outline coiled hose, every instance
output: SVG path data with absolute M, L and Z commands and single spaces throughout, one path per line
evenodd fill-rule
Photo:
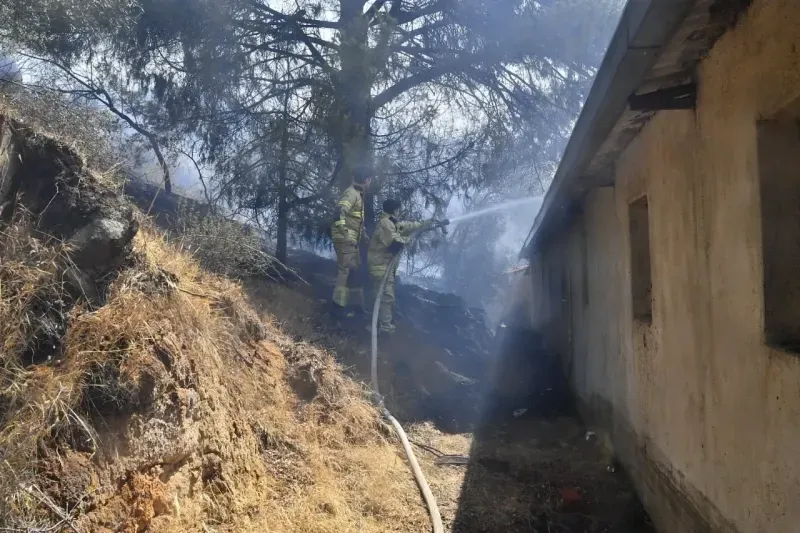
M 377 368 L 378 340 L 378 321 L 381 299 L 388 277 L 399 261 L 402 253 L 398 253 L 389 264 L 378 288 L 373 309 L 371 325 L 371 382 L 373 399 L 383 415 L 392 425 L 399 437 L 417 483 L 427 505 L 433 528 L 433 533 L 444 533 L 442 521 L 438 506 L 414 453 L 413 449 L 402 426 L 389 411 L 386 407 L 379 389 Z M 418 230 L 409 236 L 412 240 L 421 232 Z

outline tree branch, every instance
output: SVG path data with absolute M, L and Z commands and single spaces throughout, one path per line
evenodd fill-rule
M 440 13 L 448 9 L 454 5 L 454 0 L 438 0 L 413 11 L 403 11 L 399 3 L 394 3 L 390 13 L 397 25 L 404 25 L 415 21 L 423 17 Z
M 398 28 L 399 33 L 402 35 L 402 39 L 398 44 L 403 44 L 417 37 L 437 29 L 448 26 L 451 23 L 447 20 L 438 20 L 412 30 L 403 30 L 402 28 Z
M 299 10 L 296 14 L 292 15 L 285 14 L 270 7 L 257 0 L 247 0 L 246 3 L 255 9 L 259 11 L 265 12 L 275 17 L 286 21 L 293 20 L 305 26 L 320 28 L 339 29 L 340 27 L 337 22 L 318 20 L 319 19 L 310 19 L 305 17 L 305 10 Z
M 66 66 L 54 60 L 25 54 L 20 54 L 31 59 L 52 65 L 64 73 L 67 77 L 86 89 L 91 94 L 85 94 L 85 90 L 80 92 L 84 98 L 92 98 L 101 103 L 111 112 L 126 123 L 135 131 L 144 137 L 149 143 L 162 170 L 164 187 L 167 192 L 171 192 L 172 186 L 169 168 L 165 158 L 160 148 L 158 140 L 155 135 L 147 130 L 129 115 L 116 106 L 113 99 L 106 89 L 97 86 L 76 74 Z
M 296 199 L 289 205 L 292 207 L 303 205 L 307 205 L 317 200 L 328 196 L 333 187 L 337 182 L 343 163 L 343 159 L 341 155 L 338 159 L 331 177 L 325 187 L 318 194 Z
M 335 79 L 336 77 L 336 72 L 330 65 L 315 46 L 309 37 L 297 23 L 295 23 L 295 30 L 297 35 L 304 43 L 320 67 L 330 76 Z
M 206 181 L 199 164 L 194 156 L 183 150 L 179 148 L 179 152 L 190 160 L 193 164 L 197 172 L 199 181 L 200 181 L 204 191 L 204 195 L 209 206 L 209 208 L 212 214 L 216 214 L 216 201 L 211 198 L 206 182 Z
M 254 51 L 269 52 L 286 57 L 290 57 L 301 61 L 307 64 L 316 64 L 316 61 L 312 61 L 313 57 L 309 55 L 299 54 L 276 48 L 268 44 L 257 44 L 243 43 L 241 47 Z
M 411 171 L 401 171 L 392 174 L 394 175 L 410 175 L 425 172 L 443 166 L 461 159 L 466 155 L 468 151 L 474 148 L 474 142 L 470 142 L 453 156 L 445 160 L 436 163 L 427 167 Z
M 378 94 L 372 101 L 372 111 L 379 109 L 407 91 L 417 86 L 433 81 L 442 76 L 458 72 L 474 64 L 491 60 L 496 58 L 495 54 L 491 54 L 487 51 L 479 55 L 474 54 L 459 56 L 449 61 L 441 61 L 430 68 L 402 79 Z
M 339 49 L 335 44 L 317 37 L 306 34 L 303 27 L 303 22 L 308 22 L 309 27 L 321 21 L 315 21 L 304 18 L 305 10 L 301 10 L 291 15 L 280 12 L 255 0 L 246 0 L 255 9 L 268 13 L 272 17 L 292 26 L 292 35 L 307 47 L 315 63 L 323 69 L 328 75 L 335 76 L 336 72 L 318 50 L 315 44 L 335 50 Z M 266 44 L 267 50 L 279 54 L 294 56 L 286 51 L 272 48 L 268 46 L 286 38 L 275 40 Z M 253 25 L 254 21 L 250 20 L 240 21 L 239 26 Z M 270 28 L 275 24 L 254 22 L 258 24 Z M 265 45 L 249 45 L 258 48 Z M 334 27 L 338 28 L 338 24 Z

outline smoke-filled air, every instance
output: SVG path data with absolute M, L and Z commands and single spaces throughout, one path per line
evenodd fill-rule
M 32 2 L 6 2 L 0 9 L 2 19 L 18 21 L 2 28 L 3 50 L 23 68 L 26 84 L 49 96 L 55 89 L 74 105 L 103 110 L 116 131 L 113 141 L 131 175 L 209 205 L 215 212 L 258 228 L 279 260 L 286 261 L 289 249 L 305 247 L 331 254 L 330 225 L 338 193 L 349 185 L 357 168 L 368 167 L 375 177 L 367 198 L 365 223 L 370 230 L 377 224 L 384 199 L 401 200 L 405 217 L 441 218 L 545 192 L 620 11 L 620 0 L 527 2 L 518 0 L 437 2 L 432 0 L 394 1 L 304 0 L 299 2 L 226 0 L 212 2 L 100 0 L 68 3 L 39 0 Z M 522 243 L 524 230 L 507 227 L 507 217 L 499 222 L 488 219 L 479 239 L 437 240 L 436 246 L 470 248 L 487 239 L 509 244 L 485 256 L 487 270 L 496 267 L 492 254 L 513 255 L 505 249 Z M 441 260 L 454 254 L 446 251 L 420 259 L 428 268 L 417 275 L 447 270 Z M 535 217 L 534 203 L 524 216 Z
M 519 296 L 520 251 L 537 216 L 623 8 L 624 0 L 0 0 L 0 531 L 228 531 L 323 532 L 618 531 L 605 526 L 631 494 L 626 479 L 596 482 L 597 505 L 571 508 L 562 502 L 590 502 L 571 486 L 585 454 L 577 447 L 530 448 L 509 460 L 502 432 L 487 429 L 491 445 L 480 447 L 481 424 L 533 414 L 534 374 L 549 401 L 570 417 L 557 364 L 542 356 L 517 389 L 490 381 L 504 362 L 504 319 Z M 566 425 L 547 428 L 559 438 L 519 437 L 526 443 L 575 442 L 577 422 L 570 418 Z M 540 345 L 530 339 L 516 343 L 529 351 Z

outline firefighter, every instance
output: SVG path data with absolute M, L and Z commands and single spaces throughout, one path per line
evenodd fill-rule
M 365 309 L 363 290 L 360 285 L 358 271 L 360 264 L 359 246 L 362 240 L 366 242 L 366 234 L 364 224 L 364 194 L 371 182 L 370 173 L 360 168 L 355 174 L 353 184 L 344 191 L 336 207 L 331 231 L 334 247 L 337 257 L 338 271 L 333 294 L 333 313 L 351 318 L 356 315 L 354 311 L 348 311 L 348 304 L 356 303 L 362 313 Z
M 386 272 L 393 260 L 410 241 L 411 234 L 416 230 L 428 230 L 449 225 L 449 220 L 438 221 L 433 219 L 420 222 L 399 221 L 401 203 L 393 199 L 387 199 L 384 203 L 379 225 L 372 236 L 368 251 L 368 267 L 374 290 L 373 294 L 377 295 Z M 395 281 L 396 273 L 399 262 L 395 261 L 391 271 L 388 276 L 382 293 L 379 314 L 379 323 L 380 331 L 386 333 L 392 333 L 395 329 L 393 314 L 395 299 Z

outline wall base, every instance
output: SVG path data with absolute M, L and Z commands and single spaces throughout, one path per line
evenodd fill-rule
M 725 519 L 712 503 L 684 480 L 682 475 L 669 466 L 652 444 L 636 435 L 630 423 L 612 409 L 611 405 L 605 400 L 595 396 L 588 402 L 578 397 L 576 401 L 581 418 L 595 431 L 602 442 L 610 443 L 610 451 L 625 469 L 631 479 L 642 502 L 658 530 L 663 533 L 742 533 Z

